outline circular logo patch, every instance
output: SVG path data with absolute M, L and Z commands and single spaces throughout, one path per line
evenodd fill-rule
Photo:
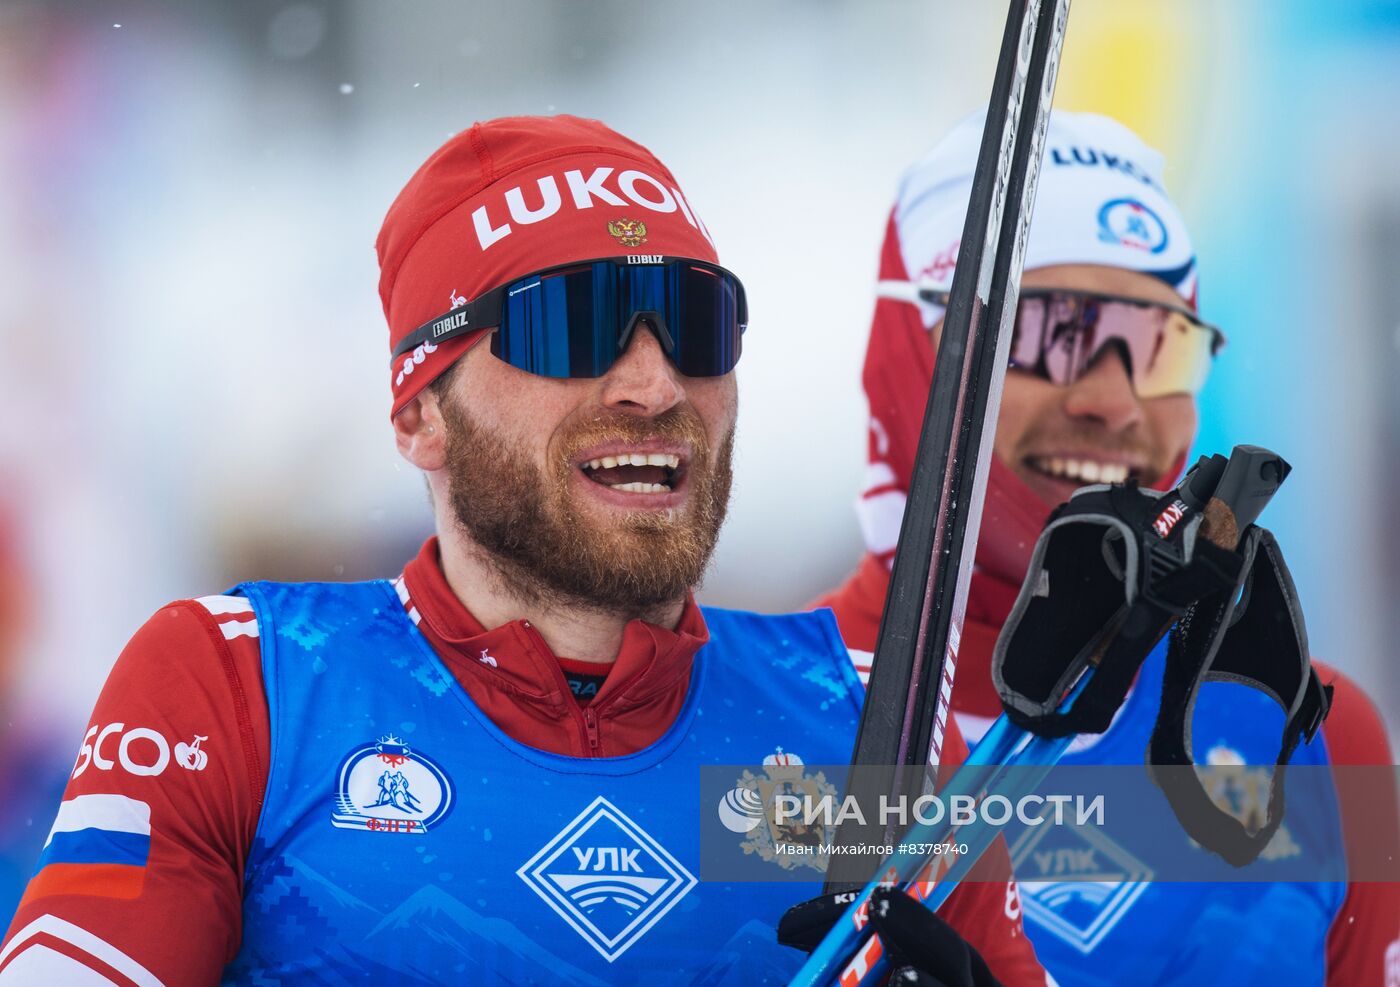
M 393 735 L 386 735 L 375 742 L 355 748 L 343 760 L 337 772 L 335 801 L 332 816 L 332 825 L 342 828 L 401 834 L 421 834 L 441 824 L 450 813 L 455 803 L 453 785 L 444 770 L 432 760 Z
M 1104 203 L 1098 212 L 1099 240 L 1154 254 L 1160 254 L 1167 248 L 1168 234 L 1165 225 L 1157 214 L 1134 198 L 1115 198 Z

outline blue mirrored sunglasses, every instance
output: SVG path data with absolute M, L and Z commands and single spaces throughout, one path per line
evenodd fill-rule
M 556 378 L 594 378 L 604 375 L 624 353 L 638 324 L 645 321 L 680 374 L 691 377 L 715 377 L 729 373 L 737 363 L 747 319 L 746 295 L 738 278 L 726 269 L 701 261 L 657 255 L 630 255 L 563 265 L 513 279 L 409 332 L 393 351 L 395 359 L 425 343 L 434 345 L 484 329 L 493 329 L 490 346 L 493 355 L 518 369 L 541 376 Z

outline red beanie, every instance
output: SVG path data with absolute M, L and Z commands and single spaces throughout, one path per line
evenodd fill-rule
M 381 272 L 379 290 L 390 332 L 390 350 L 417 327 L 507 281 L 552 266 L 637 251 L 718 262 L 709 234 L 668 170 L 650 151 L 597 121 L 562 115 L 550 117 L 507 117 L 479 123 L 449 140 L 418 169 L 389 209 L 376 244 Z M 427 344 L 394 360 L 391 368 L 392 416 L 481 337 L 475 333 L 435 346 Z

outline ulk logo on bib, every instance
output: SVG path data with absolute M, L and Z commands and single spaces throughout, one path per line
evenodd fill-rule
M 643 829 L 601 795 L 517 871 L 517 875 L 610 963 L 634 944 L 695 886 L 697 879 Z

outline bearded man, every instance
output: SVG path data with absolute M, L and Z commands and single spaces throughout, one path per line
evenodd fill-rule
M 1121 124 L 1102 116 L 1054 111 L 1051 116 L 1000 408 L 951 705 L 966 737 L 979 739 L 1003 708 L 991 676 L 991 656 L 1049 512 L 1082 486 L 1129 481 L 1167 490 L 1181 474 L 1197 428 L 1197 395 L 1225 338 L 1197 314 L 1197 263 L 1184 220 L 1164 187 L 1162 157 Z M 1356 985 L 1387 983 L 1400 952 L 1400 887 L 1355 878 L 1349 883 L 1177 884 L 1121 881 L 1122 859 L 1065 882 L 1060 875 L 1020 870 L 1029 933 L 1046 968 L 1062 987 L 1277 984 Z M 962 122 L 904 176 L 887 228 L 864 377 L 871 412 L 868 486 L 857 508 L 868 552 L 846 584 L 819 602 L 834 609 L 845 640 L 852 648 L 874 648 L 984 121 L 980 113 Z M 1197 764 L 1272 765 L 1280 744 L 1273 700 L 1240 686 L 1210 684 L 1201 689 L 1190 730 Z M 1338 671 L 1317 666 L 1333 689 L 1332 710 L 1319 735 L 1293 753 L 1293 764 L 1388 765 L 1392 759 L 1381 718 L 1357 685 Z M 1166 641 L 1145 663 L 1139 681 L 1105 734 L 1081 738 L 1064 761 L 1071 764 L 1140 764 L 1159 705 Z M 1380 832 L 1396 832 L 1395 790 L 1378 787 L 1366 805 L 1346 804 L 1312 832 L 1281 830 L 1264 856 L 1280 870 L 1300 855 L 1332 860 L 1341 856 L 1343 824 L 1369 815 Z
M 227 594 L 176 602 L 156 613 L 123 650 L 99 700 L 50 837 L 0 957 L 0 984 L 427 983 L 783 983 L 803 960 L 773 936 L 785 908 L 816 893 L 816 884 L 698 882 L 701 805 L 699 766 L 713 764 L 845 763 L 852 745 L 862 688 L 829 615 L 768 617 L 697 607 L 693 597 L 725 516 L 737 404 L 734 372 L 748 315 L 742 285 L 719 264 L 708 233 L 672 175 L 647 149 L 596 122 L 566 116 L 489 120 L 451 139 L 418 170 L 390 209 L 379 238 L 380 290 L 390 330 L 393 427 L 401 455 L 427 476 L 437 531 L 395 580 L 352 584 L 243 584 Z M 909 962 L 932 970 L 941 950 L 961 972 L 935 974 L 946 984 L 992 983 L 976 951 L 1005 984 L 1044 984 L 1005 877 L 997 884 L 968 884 L 947 906 L 940 947 L 919 941 Z

